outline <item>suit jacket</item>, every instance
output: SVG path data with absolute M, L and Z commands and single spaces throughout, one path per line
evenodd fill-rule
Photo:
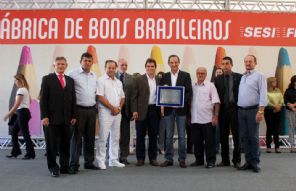
M 134 88 L 132 92 L 131 101 L 131 111 L 134 112 L 138 112 L 138 120 L 144 120 L 146 117 L 148 109 L 150 92 L 148 81 L 146 74 L 145 74 L 135 78 Z M 156 86 L 159 85 L 160 81 L 160 79 L 156 76 L 155 78 L 156 82 Z M 159 111 L 159 116 L 160 114 L 160 109 Z
M 56 74 L 52 72 L 51 74 L 44 76 L 42 80 L 40 95 L 40 100 L 41 118 L 49 118 L 49 125 L 62 125 L 64 124 L 69 125 L 71 119 L 76 118 L 76 114 L 75 110 L 76 104 L 76 98 L 74 84 L 74 80 L 68 76 L 65 75 L 66 86 L 63 89 Z
M 221 101 L 221 109 L 224 108 L 224 104 L 225 86 L 225 79 L 224 75 L 221 75 L 216 77 L 214 83 L 217 89 L 218 94 Z M 239 86 L 242 75 L 238 73 L 232 72 L 233 86 L 233 93 L 235 104 L 236 105 L 238 100 L 238 96 Z
M 179 72 L 176 83 L 176 86 L 184 86 L 185 88 L 184 107 L 182 108 L 177 108 L 176 111 L 177 115 L 183 115 L 183 116 L 187 115 L 188 111 L 188 110 L 190 107 L 191 100 L 192 96 L 192 84 L 190 74 L 186 72 L 179 70 Z M 168 72 L 164 74 L 160 82 L 160 85 L 165 85 L 172 86 L 171 81 L 171 74 L 172 73 Z M 165 106 L 164 111 L 165 116 L 169 115 L 172 113 L 173 109 L 172 107 L 166 107 Z
M 123 108 L 122 109 L 122 114 L 123 114 L 128 118 L 132 117 L 131 116 L 131 107 L 130 109 L 131 96 L 133 89 L 133 76 L 127 73 L 125 73 L 124 76 L 123 86 L 123 90 L 125 94 L 125 104 Z M 120 81 L 120 73 L 118 72 L 116 72 L 116 76 Z

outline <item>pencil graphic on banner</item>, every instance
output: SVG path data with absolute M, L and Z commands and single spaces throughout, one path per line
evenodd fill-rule
M 122 58 L 128 61 L 130 60 L 129 57 L 129 52 L 127 47 L 125 46 L 121 46 L 119 50 L 119 54 L 118 59 Z
M 215 61 L 213 69 L 211 78 L 211 82 L 213 82 L 215 78 L 216 69 L 221 67 L 222 59 L 226 56 L 226 52 L 224 48 L 222 47 L 218 47 L 216 52 Z
M 155 45 L 152 48 L 150 57 L 156 60 L 157 65 L 156 72 L 156 73 L 161 72 L 159 71 L 165 72 L 165 69 L 163 61 L 162 53 L 160 47 L 159 47 Z
M 60 45 L 56 45 L 54 51 L 53 56 L 52 63 L 50 67 L 50 73 L 52 73 L 56 70 L 54 70 L 54 65 L 56 57 L 61 57 L 65 56 L 64 52 L 64 48 L 61 46 Z
M 24 46 L 22 49 L 21 55 L 18 68 L 17 73 L 20 73 L 24 75 L 28 83 L 29 87 L 29 91 L 32 100 L 30 106 L 31 118 L 29 122 L 29 128 L 31 135 L 40 135 L 41 133 L 40 109 L 38 101 L 37 101 L 39 93 L 36 79 L 36 75 L 34 67 L 32 60 L 31 50 L 28 46 Z M 11 95 L 9 104 L 11 109 L 14 102 L 16 94 L 16 90 L 17 90 L 16 86 L 14 85 Z
M 181 70 L 185 71 L 189 73 L 192 71 L 195 71 L 195 69 L 193 68 L 196 63 L 194 56 L 194 53 L 192 48 L 188 46 L 186 46 L 184 50 L 183 61 L 182 65 Z
M 96 51 L 96 48 L 94 46 L 90 45 L 89 45 L 87 49 L 87 52 L 91 54 L 93 57 L 93 64 L 91 68 L 91 72 L 92 70 L 96 75 L 98 77 L 102 75 L 100 68 L 98 59 Z
M 277 78 L 278 82 L 278 86 L 282 93 L 284 93 L 288 86 L 290 82 L 290 79 L 293 75 L 293 73 L 289 57 L 288 52 L 285 48 L 280 48 L 279 54 L 278 56 L 277 69 L 276 67 L 275 77 Z M 281 114 L 281 119 L 282 119 L 280 128 L 281 130 L 281 132 L 279 133 L 286 135 L 288 134 L 288 123 L 285 114 L 284 109 Z

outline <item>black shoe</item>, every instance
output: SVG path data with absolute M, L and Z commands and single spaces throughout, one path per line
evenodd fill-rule
M 18 155 L 10 154 L 5 156 L 8 158 L 17 158 Z
M 215 164 L 213 163 L 207 163 L 206 168 L 214 168 L 215 166 Z
M 60 175 L 60 174 L 58 170 L 54 170 L 50 172 L 51 176 L 54 177 L 59 177 Z
M 164 167 L 173 166 L 173 161 L 169 161 L 168 160 L 164 161 L 161 165 L 160 163 L 160 167 Z
M 33 156 L 25 155 L 22 159 L 22 160 L 26 160 L 35 159 L 35 156 Z
M 230 162 L 225 162 L 221 161 L 221 162 L 217 164 L 217 167 L 223 167 L 230 166 Z
M 252 170 L 253 168 L 253 172 L 258 173 L 262 172 L 261 171 L 261 168 L 259 166 L 255 165 L 256 166 L 253 166 Z
M 187 168 L 186 162 L 184 161 L 179 161 L 179 166 L 182 168 Z
M 69 174 L 76 174 L 78 171 L 78 169 L 72 166 L 70 168 L 69 166 L 68 173 Z
M 125 165 L 129 165 L 130 163 L 126 160 L 128 159 L 120 159 L 119 162 L 125 164 Z
M 153 166 L 159 166 L 159 162 L 158 164 L 157 160 L 150 160 L 150 165 Z
M 239 162 L 233 162 L 233 164 L 235 168 L 239 168 L 241 163 Z
M 99 168 L 92 164 L 90 165 L 84 165 L 85 170 L 86 169 L 95 170 L 99 170 Z
M 242 166 L 238 167 L 238 170 L 247 170 L 252 169 L 252 166 L 250 164 L 246 163 Z
M 194 166 L 203 166 L 204 164 L 204 162 L 198 162 L 196 161 L 192 163 L 189 165 L 193 167 Z

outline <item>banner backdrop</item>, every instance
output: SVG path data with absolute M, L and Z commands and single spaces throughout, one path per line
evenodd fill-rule
M 256 13 L 192 11 L 160 10 L 24 10 L 18 11 L 16 10 L 0 11 L 0 44 L 83 44 L 87 43 L 110 44 L 200 44 L 248 45 L 279 46 L 292 46 L 296 44 L 296 14 L 282 13 Z
M 30 122 L 30 131 L 32 135 L 42 136 L 38 98 L 42 76 L 46 75 L 53 71 L 53 59 L 58 56 L 65 56 L 69 62 L 67 72 L 80 66 L 80 57 L 82 53 L 87 51 L 94 56 L 94 64 L 92 68 L 99 78 L 104 72 L 104 62 L 108 59 L 116 60 L 124 57 L 128 62 L 128 73 L 145 73 L 144 63 L 149 56 L 157 60 L 157 71 L 168 72 L 167 57 L 172 54 L 177 54 L 181 59 L 181 69 L 190 73 L 193 84 L 196 80 L 195 73 L 196 68 L 200 66 L 206 67 L 208 71 L 207 79 L 211 80 L 216 68 L 220 66 L 223 56 L 229 56 L 233 58 L 234 64 L 233 70 L 241 73 L 245 72 L 243 58 L 248 54 L 256 55 L 258 63 L 256 69 L 265 74 L 266 77 L 275 76 L 279 79 L 280 90 L 285 91 L 291 76 L 295 74 L 296 68 L 295 64 L 296 58 L 296 14 L 280 13 L 215 12 L 197 11 L 153 10 L 13 10 L 5 11 L 1 10 L 0 15 L 0 85 L 0 116 L 3 117 L 14 102 L 16 90 L 13 77 L 17 73 L 23 73 L 28 80 L 33 101 L 30 107 L 32 118 Z M 0 119 L 0 136 L 8 136 L 7 123 Z M 264 127 L 260 134 L 264 134 Z

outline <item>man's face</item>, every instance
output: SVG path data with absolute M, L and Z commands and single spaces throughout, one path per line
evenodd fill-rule
M 106 74 L 111 78 L 113 79 L 115 75 L 116 69 L 117 68 L 115 63 L 113 62 L 108 62 L 105 69 L 106 70 Z
M 223 74 L 223 70 L 220 68 L 218 69 L 217 69 L 215 73 L 215 77 L 216 77 Z
M 230 60 L 222 60 L 221 66 L 224 72 L 227 73 L 231 72 L 232 70 L 232 63 L 231 65 Z
M 56 72 L 60 74 L 63 74 L 65 71 L 67 67 L 67 65 L 66 61 L 62 59 L 63 60 L 59 60 L 55 61 L 55 63 L 54 67 Z
M 119 61 L 118 64 L 118 68 L 120 72 L 125 73 L 127 70 L 128 65 L 126 61 Z
M 246 56 L 244 60 L 246 70 L 253 70 L 255 68 L 256 64 L 253 56 Z
M 85 70 L 83 71 L 89 72 L 93 64 L 93 59 L 91 58 L 83 57 L 80 63 L 82 68 Z
M 148 62 L 145 67 L 146 71 L 146 73 L 150 76 L 151 75 L 155 75 L 156 68 L 154 64 L 155 63 L 149 62 L 151 63 Z
M 178 58 L 176 57 L 171 57 L 169 61 L 169 65 L 171 69 L 171 72 L 176 73 L 178 71 L 180 63 L 179 62 Z
M 204 80 L 205 80 L 207 75 L 207 71 L 205 69 L 201 68 L 197 69 L 196 73 L 197 79 L 199 83 L 204 82 Z

